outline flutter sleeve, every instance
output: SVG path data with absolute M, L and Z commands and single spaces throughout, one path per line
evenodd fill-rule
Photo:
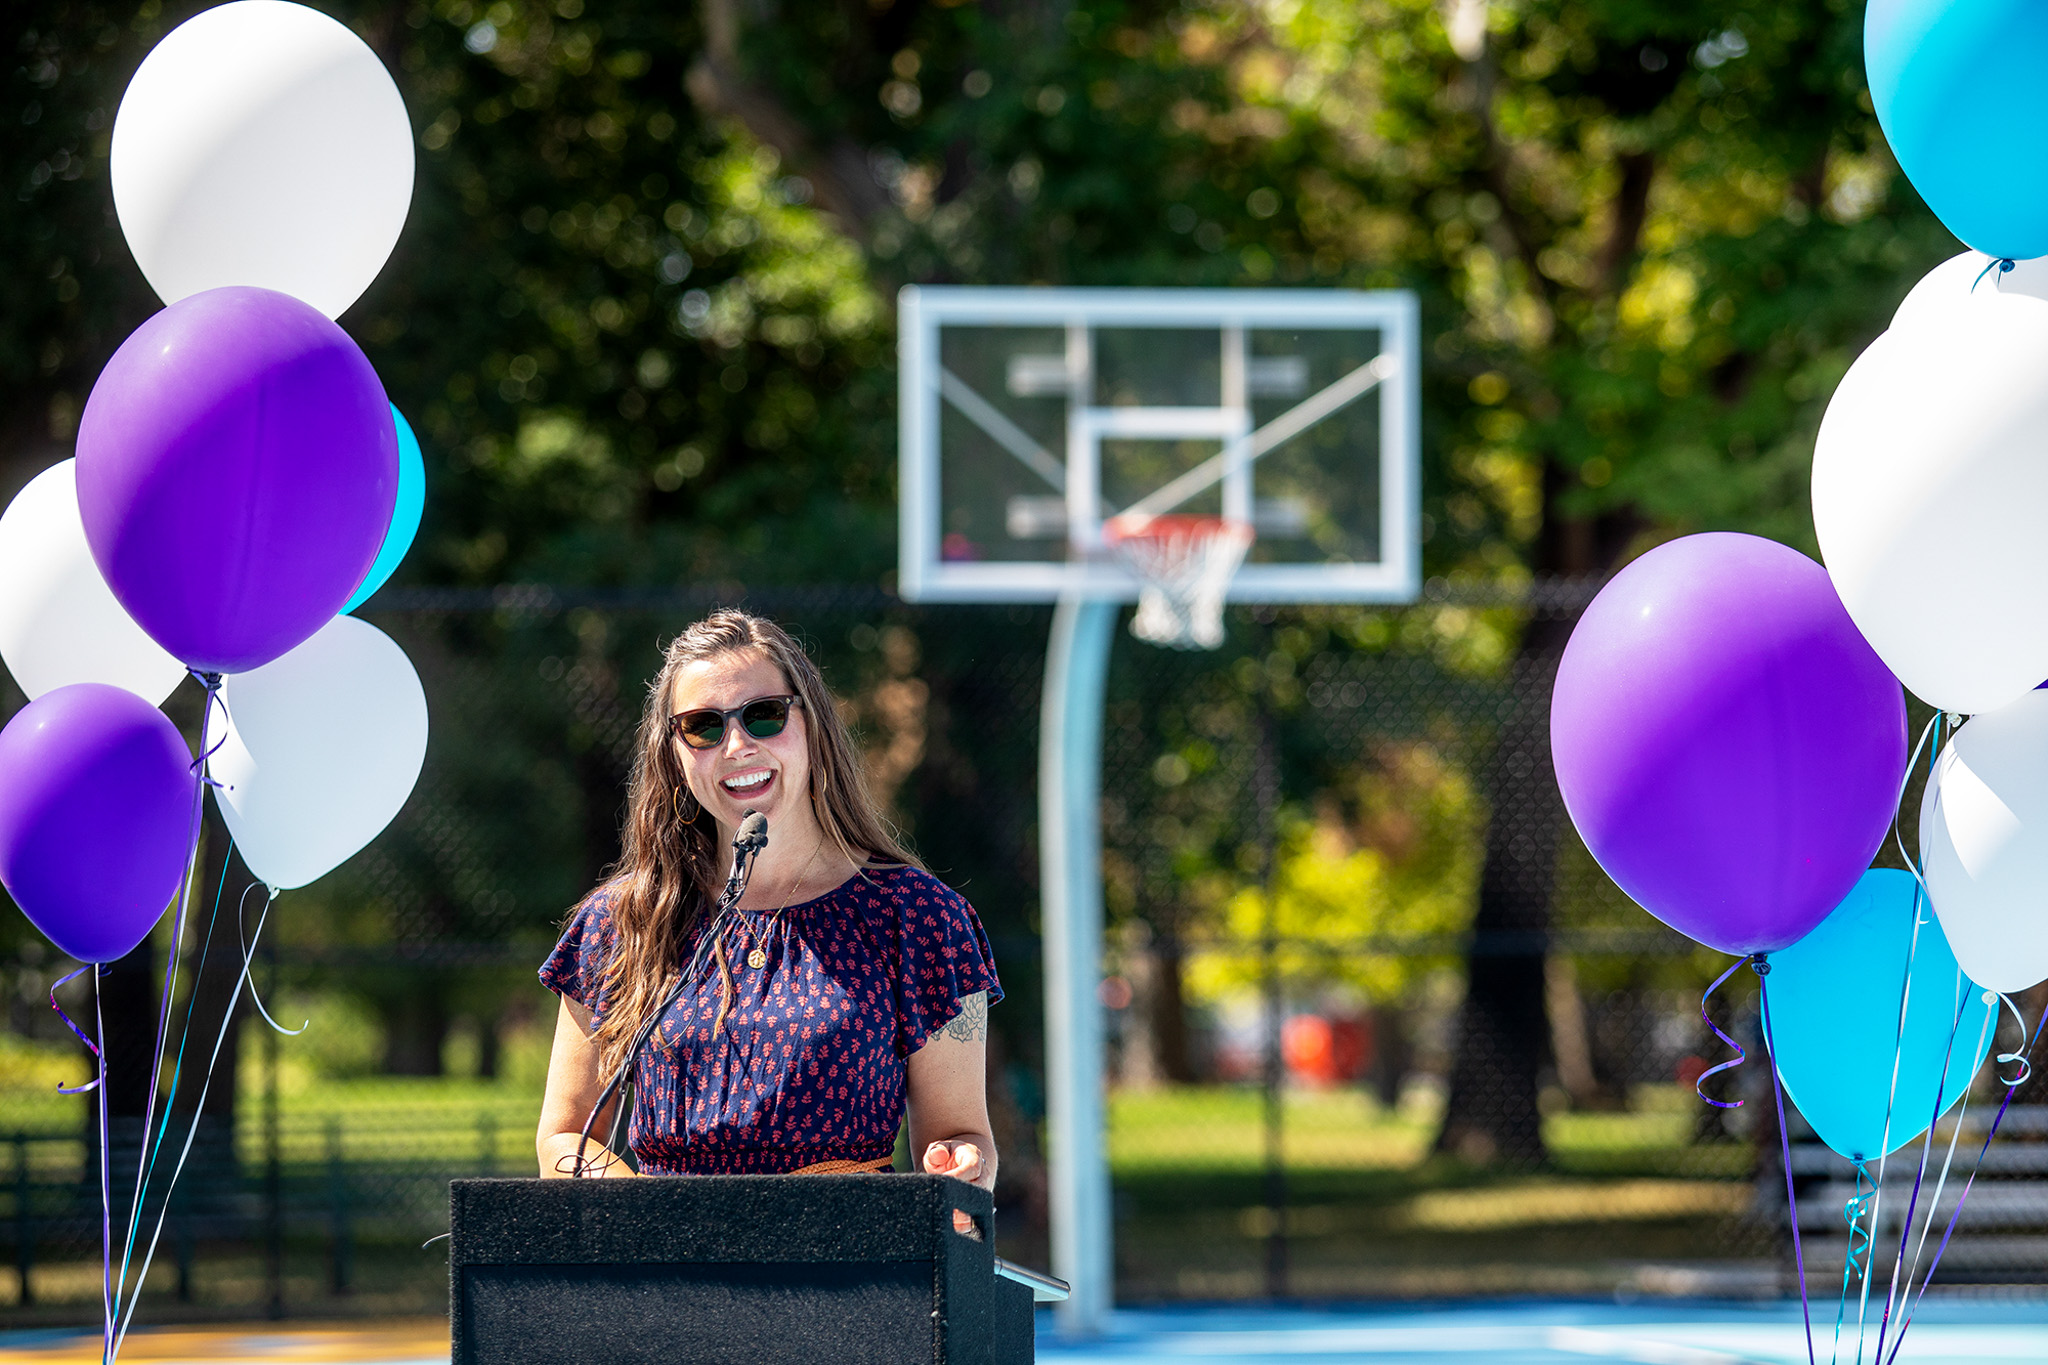
M 590 1009 L 594 1018 L 602 1015 L 602 980 L 614 940 L 609 896 L 599 891 L 576 909 L 556 946 L 539 971 L 539 981 L 549 989 Z
M 991 1005 L 1004 997 L 988 939 L 977 913 L 964 897 L 928 874 L 908 869 L 898 892 L 903 928 L 903 947 L 899 996 L 898 1043 L 902 1056 L 916 1051 L 960 1013 L 964 999 L 985 990 Z

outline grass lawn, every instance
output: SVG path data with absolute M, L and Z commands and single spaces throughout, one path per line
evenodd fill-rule
M 1648 1091 L 1630 1113 L 1553 1115 L 1544 1123 L 1550 1166 L 1517 1172 L 1475 1167 L 1428 1154 L 1438 1118 L 1431 1110 L 1387 1111 L 1357 1091 L 1290 1092 L 1283 1103 L 1287 1285 L 1293 1293 L 1332 1297 L 1564 1292 L 1608 1294 L 1624 1288 L 1646 1263 L 1754 1262 L 1772 1251 L 1766 1231 L 1748 1217 L 1753 1151 L 1738 1143 L 1689 1144 L 1694 1116 L 1670 1095 Z M 1262 1098 L 1249 1088 L 1196 1087 L 1112 1096 L 1110 1118 L 1121 1291 L 1135 1298 L 1240 1298 L 1265 1293 L 1274 1220 L 1267 1203 Z

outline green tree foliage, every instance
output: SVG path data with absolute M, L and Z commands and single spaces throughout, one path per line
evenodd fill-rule
M 1426 744 L 1385 747 L 1371 767 L 1354 776 L 1350 792 L 1327 791 L 1312 816 L 1283 819 L 1270 877 L 1261 884 L 1234 885 L 1221 908 L 1219 934 L 1188 963 L 1189 998 L 1209 1003 L 1259 990 L 1265 969 L 1260 941 L 1270 932 L 1281 941 L 1273 962 L 1288 993 L 1299 998 L 1344 994 L 1357 1006 L 1404 1006 L 1429 976 L 1455 965 L 1449 946 L 1470 922 L 1479 858 L 1480 814 L 1470 778 Z
M 910 282 L 1413 287 L 1425 305 L 1425 565 L 1453 582 L 1510 594 L 1533 574 L 1599 574 L 1658 537 L 1715 526 L 1757 530 L 1812 549 L 1804 463 L 1831 384 L 1919 272 L 1952 247 L 1889 162 L 1861 87 L 1859 12 L 1845 1 L 1449 0 L 815 0 L 779 8 L 730 0 L 328 0 L 388 61 L 419 129 L 419 190 L 399 253 L 345 319 L 426 441 L 431 491 L 425 529 L 398 585 L 883 582 L 893 555 L 892 290 Z M 0 426 L 14 486 L 62 452 L 98 366 L 154 304 L 119 239 L 106 182 L 107 139 L 120 89 L 153 40 L 200 5 L 141 0 L 26 0 L 10 7 L 0 163 L 16 207 L 0 220 Z M 508 695 L 448 731 L 436 758 L 468 805 L 400 831 L 391 856 L 426 871 L 429 904 L 485 905 L 500 883 L 573 888 L 606 856 L 620 773 L 612 740 L 650 664 L 650 639 L 568 622 L 569 644 L 498 618 L 440 643 L 511 687 L 573 688 L 580 730 L 566 757 L 529 726 L 534 700 Z M 1570 623 L 1479 600 L 1389 616 L 1318 610 L 1271 629 L 1154 728 L 1189 776 L 1160 788 L 1177 832 L 1145 869 L 1113 869 L 1135 914 L 1159 912 L 1198 877 L 1236 868 L 1256 832 L 1229 814 L 1243 766 L 1201 760 L 1251 743 L 1261 715 L 1287 729 L 1311 658 L 1424 654 L 1459 673 L 1542 681 Z M 1547 928 L 1558 837 L 1539 716 L 1504 720 L 1497 770 L 1467 774 L 1491 819 L 1477 923 L 1511 931 Z M 935 738 L 935 763 L 901 787 L 904 814 L 934 830 L 958 825 L 972 765 Z M 1503 957 L 1499 1029 L 1540 1037 L 1525 983 L 1541 964 Z M 1366 780 L 1282 742 L 1283 790 L 1301 795 Z M 855 705 L 876 716 L 900 669 L 863 665 Z M 321 929 L 336 944 L 387 932 L 374 914 Z M 1527 1112 L 1476 1121 L 1499 1134 L 1534 1121 Z M 1023 875 L 1029 858 L 1004 849 L 1001 876 Z

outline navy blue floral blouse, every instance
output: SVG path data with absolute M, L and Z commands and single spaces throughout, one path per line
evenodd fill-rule
M 1003 997 L 988 942 L 977 914 L 965 899 L 922 869 L 896 866 L 868 869 L 822 897 L 774 911 L 743 911 L 744 929 L 725 944 L 737 995 L 723 1027 L 713 1038 L 721 991 L 717 970 L 673 1004 L 637 1061 L 628 1143 L 644 1174 L 782 1173 L 829 1160 L 874 1161 L 891 1155 L 905 1109 L 906 1059 L 959 1013 L 964 998 L 986 990 L 991 1004 Z M 613 940 L 609 893 L 601 888 L 577 910 L 539 975 L 542 984 L 604 1016 L 600 985 Z M 756 947 L 766 955 L 763 968 L 748 965 Z

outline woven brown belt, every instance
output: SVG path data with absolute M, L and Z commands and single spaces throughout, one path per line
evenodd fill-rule
M 893 1167 L 893 1156 L 864 1161 L 838 1159 L 823 1161 L 804 1166 L 790 1173 L 799 1175 L 863 1173 L 877 1173 L 890 1171 Z

